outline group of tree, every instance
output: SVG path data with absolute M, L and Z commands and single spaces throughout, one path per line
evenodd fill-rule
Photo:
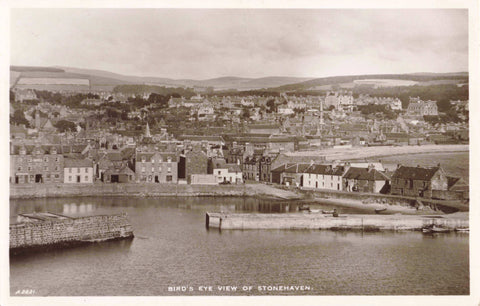
M 70 121 L 64 120 L 59 120 L 58 122 L 54 124 L 55 128 L 61 133 L 68 131 L 73 132 L 74 132 L 78 129 L 77 128 L 76 124 Z
M 134 96 L 142 95 L 145 93 L 153 93 L 164 96 L 170 96 L 174 95 L 182 96 L 188 99 L 196 94 L 192 88 L 175 87 L 177 88 L 172 87 L 168 87 L 153 85 L 119 85 L 114 87 L 113 92 L 116 93 L 120 93 L 128 95 L 136 95 Z
M 395 119 L 397 118 L 397 114 L 393 111 L 392 111 L 388 105 L 382 104 L 381 105 L 375 104 L 370 104 L 366 105 L 361 105 L 357 106 L 358 110 L 364 115 L 374 114 L 378 113 L 382 113 L 386 119 Z
M 16 111 L 15 109 L 13 116 L 11 114 L 10 119 L 10 123 L 14 125 L 23 125 L 26 127 L 30 127 L 30 125 L 27 119 L 26 119 L 23 111 L 19 109 L 17 109 Z

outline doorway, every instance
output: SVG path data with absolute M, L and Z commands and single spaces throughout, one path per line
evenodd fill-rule
M 35 177 L 35 183 L 43 183 L 43 179 L 42 174 L 36 174 Z

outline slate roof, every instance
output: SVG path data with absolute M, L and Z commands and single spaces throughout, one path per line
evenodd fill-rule
M 441 169 L 438 167 L 428 168 L 416 167 L 412 167 L 400 166 L 394 173 L 392 177 L 392 179 L 399 178 L 403 179 L 407 179 L 427 181 L 431 180 L 435 173 Z
M 93 163 L 92 160 L 88 159 L 79 159 L 65 158 L 64 161 L 64 167 L 67 168 L 76 168 L 93 167 Z
M 362 168 L 352 167 L 345 173 L 344 178 L 349 179 L 363 180 L 374 181 L 382 181 L 390 179 L 386 176 L 386 175 L 375 169 Z
M 121 167 L 109 167 L 105 172 L 105 174 L 110 174 L 108 175 L 115 174 L 135 174 L 131 169 L 124 165 Z
M 227 168 L 228 168 L 228 172 L 232 173 L 233 172 L 242 172 L 242 171 L 239 165 L 235 164 L 226 164 Z

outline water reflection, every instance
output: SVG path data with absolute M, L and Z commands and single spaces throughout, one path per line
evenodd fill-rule
M 311 291 L 291 294 L 332 295 L 356 294 L 407 295 L 469 294 L 469 234 L 455 233 L 427 236 L 419 232 L 382 232 L 374 233 L 303 230 L 294 231 L 277 230 L 213 231 L 205 230 L 205 211 L 212 211 L 288 213 L 296 209 L 301 202 L 228 197 L 220 198 L 137 198 L 121 197 L 87 198 L 76 198 L 20 200 L 10 201 L 11 217 L 19 212 L 48 211 L 73 215 L 89 214 L 108 214 L 127 212 L 136 236 L 132 241 L 117 241 L 94 244 L 70 249 L 59 249 L 27 256 L 11 258 L 10 273 L 11 292 L 25 288 L 34 288 L 37 295 L 51 296 L 136 295 L 186 295 L 168 291 L 168 286 L 185 285 L 199 286 L 204 285 L 304 285 L 313 287 Z M 331 209 L 331 205 L 308 203 L 312 209 Z M 281 293 L 255 291 L 253 295 Z M 197 290 L 190 295 L 204 295 Z M 215 295 L 229 294 L 216 291 Z

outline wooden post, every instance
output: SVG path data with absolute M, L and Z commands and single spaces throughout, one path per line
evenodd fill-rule
M 206 215 L 206 229 L 209 230 L 209 216 L 207 212 Z

